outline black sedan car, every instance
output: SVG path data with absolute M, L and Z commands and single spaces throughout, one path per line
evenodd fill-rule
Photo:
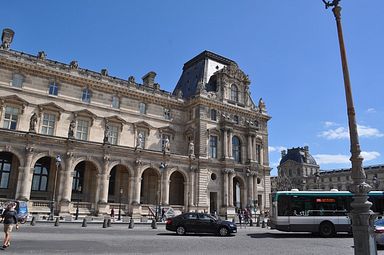
M 226 236 L 232 233 L 237 233 L 237 228 L 236 224 L 231 222 L 222 220 L 220 219 L 216 219 L 209 214 L 188 212 L 166 220 L 166 229 L 170 231 L 175 231 L 179 235 L 185 235 L 187 232 L 192 233 L 212 233 L 217 234 L 221 236 Z

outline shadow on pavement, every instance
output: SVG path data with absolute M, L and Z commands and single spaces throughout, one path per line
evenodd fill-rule
M 188 236 L 195 237 L 197 236 L 202 237 L 217 237 L 219 238 L 222 237 L 214 234 L 205 234 L 197 233 L 199 234 L 195 233 L 187 233 L 186 235 L 182 235 L 188 237 Z M 169 232 L 171 233 L 159 233 L 156 235 L 163 236 L 180 236 L 175 233 Z M 234 233 L 233 235 L 232 233 L 231 235 L 223 237 L 221 238 L 231 237 L 235 237 Z
M 246 235 L 252 238 L 273 238 L 277 239 L 288 238 L 323 238 L 317 234 L 307 233 L 290 233 L 283 232 L 279 233 L 258 233 L 248 234 Z M 352 238 L 352 236 L 348 234 L 338 234 L 333 237 L 330 238 Z

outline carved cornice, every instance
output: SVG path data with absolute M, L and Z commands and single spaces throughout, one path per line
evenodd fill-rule
M 20 106 L 22 108 L 22 112 L 20 113 L 23 113 L 25 108 L 28 104 L 29 103 L 25 100 L 16 95 L 8 95 L 10 96 L 6 96 L 0 97 L 0 106 L 3 107 L 5 103 L 6 104 L 12 104 Z

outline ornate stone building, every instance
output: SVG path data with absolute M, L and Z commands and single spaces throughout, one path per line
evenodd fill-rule
M 328 190 L 333 189 L 344 190 L 348 190 L 349 186 L 352 182 L 350 169 L 320 170 L 320 166 L 316 162 L 309 152 L 309 148 L 307 146 L 289 149 L 288 152 L 282 150 L 282 157 L 278 169 L 278 176 L 275 177 L 271 177 L 271 191 L 296 189 L 303 190 Z M 364 168 L 366 175 L 366 182 L 372 186 L 373 190 L 384 190 L 384 165 L 374 165 L 365 167 Z
M 155 80 L 156 72 L 150 72 L 142 77 L 143 83 L 138 83 L 132 75 L 126 80 L 110 76 L 106 69 L 96 72 L 81 68 L 76 60 L 66 64 L 48 59 L 44 51 L 35 56 L 10 49 L 14 33 L 9 29 L 4 29 L 0 51 L 0 195 L 3 200 L 16 199 L 29 201 L 31 213 L 49 213 L 53 210 L 60 215 L 74 214 L 78 206 L 81 215 L 104 215 L 112 208 L 121 208 L 124 215 L 132 215 L 135 219 L 152 214 L 157 205 L 181 211 L 206 211 L 228 216 L 234 215 L 236 207 L 258 206 L 263 210 L 269 209 L 270 173 L 268 154 L 268 116 L 264 102 L 260 99 L 257 105 L 253 102 L 249 92 L 250 81 L 234 61 L 210 52 L 205 51 L 184 64 L 183 71 L 173 93 L 162 90 Z

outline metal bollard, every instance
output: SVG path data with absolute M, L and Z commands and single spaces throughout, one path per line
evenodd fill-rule
M 157 223 L 155 219 L 153 219 L 151 225 L 152 229 L 157 229 Z
M 263 219 L 262 222 L 262 228 L 263 228 L 267 227 L 265 225 L 265 219 Z
M 107 221 L 107 227 L 111 227 L 111 219 L 110 217 Z
M 107 219 L 105 218 L 103 222 L 103 226 L 101 227 L 106 228 L 107 228 Z
M 57 217 L 55 221 L 54 226 L 59 226 L 59 217 Z
M 82 227 L 87 227 L 87 222 L 86 218 L 84 218 L 82 223 Z
M 36 222 L 36 218 L 33 216 L 30 224 L 31 226 L 35 226 Z
M 252 219 L 249 220 L 250 224 L 249 226 L 251 226 L 249 227 L 253 226 L 253 222 Z
M 260 227 L 260 216 L 257 217 L 256 226 L 259 227 Z
M 133 217 L 130 218 L 129 227 L 127 228 L 132 229 L 134 228 L 134 222 L 132 218 Z

